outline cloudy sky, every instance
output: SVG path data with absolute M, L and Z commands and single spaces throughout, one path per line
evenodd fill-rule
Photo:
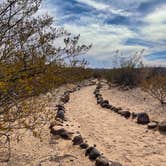
M 46 12 L 54 16 L 56 24 L 65 27 L 67 30 L 76 35 L 81 33 L 80 43 L 89 44 L 93 43 L 92 49 L 87 53 L 86 57 L 89 62 L 91 67 L 111 67 L 112 58 L 115 54 L 115 50 L 119 50 L 125 55 L 133 55 L 136 51 L 140 51 L 144 48 L 144 60 L 145 64 L 159 66 L 166 66 L 166 0 L 44 0 L 40 10 L 43 14 Z

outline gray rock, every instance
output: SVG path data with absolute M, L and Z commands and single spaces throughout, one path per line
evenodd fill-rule
M 68 94 L 65 94 L 67 95 L 64 95 L 61 97 L 61 101 L 65 103 L 67 103 L 68 102 L 70 98 Z
M 72 141 L 73 143 L 73 145 L 81 145 L 79 144 L 83 143 L 83 139 L 81 135 L 77 135 L 79 136 L 75 136 Z
M 166 132 L 166 120 L 165 120 L 159 123 L 159 131 L 164 132 Z
M 106 157 L 102 156 L 99 156 L 96 160 L 95 166 L 109 166 L 109 161 Z
M 59 109 L 57 110 L 65 110 L 65 107 L 63 105 L 59 104 L 55 106 Z
M 112 105 L 108 104 L 106 106 L 107 109 L 111 109 L 112 107 Z
M 115 108 L 119 111 L 123 109 L 120 107 Z
M 90 146 L 86 143 L 81 143 L 80 146 L 80 148 L 85 149 L 89 147 Z
M 118 110 L 117 113 L 121 115 L 123 114 L 123 110 Z M 117 108 L 116 107 L 116 109 L 117 109 Z
M 99 93 L 96 93 L 95 96 L 97 98 L 103 96 Z
M 97 104 L 101 104 L 103 100 L 102 99 L 98 99 L 97 102 Z
M 148 123 L 148 129 L 153 129 L 157 127 L 158 125 L 159 124 L 155 122 L 152 122 Z
M 135 119 L 137 117 L 137 113 L 133 112 L 132 111 L 131 117 L 132 115 L 132 119 Z
M 95 160 L 100 156 L 101 156 L 100 152 L 95 148 L 94 148 L 90 151 L 89 156 L 90 161 L 91 160 Z
M 56 118 L 59 118 L 63 120 L 65 119 L 65 114 L 64 110 L 58 110 L 56 116 Z
M 106 108 L 110 105 L 109 104 L 101 102 L 100 104 L 102 108 Z
M 71 140 L 71 136 L 69 132 L 65 131 L 61 133 L 60 134 L 61 138 L 68 140 Z
M 99 90 L 95 90 L 94 93 L 95 94 L 100 93 L 100 91 Z
M 137 116 L 137 123 L 140 124 L 148 124 L 150 121 L 149 117 L 147 113 L 139 113 Z
M 121 113 L 120 114 L 126 118 L 130 118 L 131 114 L 129 111 L 121 111 Z
M 102 104 L 103 103 L 109 104 L 109 101 L 107 100 L 103 100 Z
M 100 104 L 102 108 L 108 108 L 109 107 L 109 103 L 108 100 L 103 100 Z
M 103 100 L 103 97 L 101 96 L 99 96 L 95 99 L 99 100 Z
M 71 139 L 71 135 L 74 133 L 66 131 L 64 128 L 58 129 L 57 130 L 53 128 L 50 128 L 50 133 L 55 136 L 59 136 L 64 139 L 69 139 L 67 140 Z
M 90 152 L 95 148 L 91 146 L 91 147 L 88 148 L 85 152 L 85 156 L 89 156 Z
M 117 107 L 112 106 L 111 110 L 117 113 L 119 112 L 117 111 L 121 111 L 116 108 Z

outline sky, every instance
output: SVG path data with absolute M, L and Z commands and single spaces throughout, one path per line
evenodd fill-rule
M 89 67 L 100 68 L 107 68 L 112 67 L 112 58 L 115 57 L 115 53 L 118 49 L 124 56 L 133 55 L 137 52 L 144 50 L 143 59 L 145 65 L 162 66 L 166 66 L 166 0 L 44 0 L 41 6 L 40 11 L 42 14 L 47 13 L 54 17 L 56 25 L 61 26 L 73 34 L 76 35 L 81 34 L 80 44 L 93 44 L 93 46 L 85 56 L 89 63 Z

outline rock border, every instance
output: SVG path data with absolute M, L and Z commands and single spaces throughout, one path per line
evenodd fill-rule
M 63 126 L 63 122 L 66 121 L 65 112 L 67 111 L 65 108 L 65 104 L 69 102 L 70 98 L 70 94 L 81 89 L 83 87 L 96 85 L 96 82 L 91 81 L 87 84 L 81 83 L 79 84 L 74 88 L 65 92 L 64 93 L 61 97 L 58 105 L 56 105 L 55 111 L 56 109 L 55 121 L 56 119 L 55 123 L 51 123 L 49 127 L 50 131 L 50 134 L 54 136 L 58 136 L 63 139 L 70 140 L 72 141 L 72 145 L 75 146 L 79 146 L 79 148 L 85 150 L 84 152 L 85 154 L 89 159 L 90 160 L 94 162 L 95 160 L 95 166 L 122 166 L 121 164 L 107 159 L 96 147 L 96 145 L 90 146 L 86 143 L 88 142 L 84 140 L 81 134 L 80 134 L 76 136 L 72 139 L 72 134 L 75 134 L 72 132 L 66 131 L 64 128 L 54 129 L 54 126 L 59 125 L 57 126 Z M 57 124 L 56 120 L 57 121 L 61 123 Z
M 136 123 L 144 125 L 147 125 L 147 129 L 152 130 L 152 129 L 157 130 L 160 132 L 166 132 L 166 121 L 159 122 L 157 121 L 151 121 L 148 114 L 144 112 L 137 113 L 123 110 L 123 108 L 114 106 L 110 104 L 108 100 L 106 100 L 103 98 L 101 93 L 100 92 L 100 88 L 101 90 L 102 86 L 101 82 L 99 82 L 96 87 L 95 91 L 93 92 L 96 99 L 97 103 L 98 104 L 103 108 L 111 110 L 113 112 L 118 114 L 127 119 L 132 118 L 132 119 L 136 119 Z

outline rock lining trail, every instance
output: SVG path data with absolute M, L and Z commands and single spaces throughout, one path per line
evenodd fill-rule
M 147 130 L 147 126 L 138 125 L 131 120 L 127 120 L 124 118 L 114 113 L 109 110 L 104 109 L 97 105 L 93 93 L 96 86 L 90 86 L 88 87 L 81 88 L 81 90 L 71 94 L 70 97 L 70 101 L 65 106 L 67 109 L 66 115 L 69 121 L 73 122 L 74 126 L 76 127 L 80 126 L 79 131 L 89 144 L 96 144 L 98 149 L 103 152 L 105 156 L 111 160 L 120 162 L 123 166 L 166 166 L 166 140 L 165 136 L 156 131 L 151 131 Z

